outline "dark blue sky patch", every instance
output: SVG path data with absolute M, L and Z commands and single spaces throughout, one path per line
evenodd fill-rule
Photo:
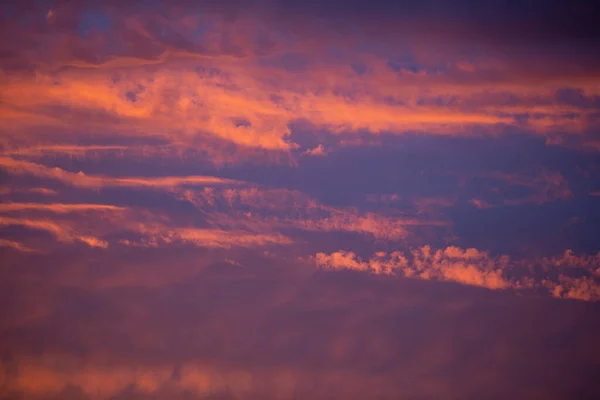
M 106 32 L 110 29 L 111 23 L 111 18 L 109 13 L 104 11 L 98 10 L 92 10 L 88 11 L 85 11 L 82 13 L 80 18 L 79 33 L 85 39 L 92 30 L 96 30 L 100 32 Z

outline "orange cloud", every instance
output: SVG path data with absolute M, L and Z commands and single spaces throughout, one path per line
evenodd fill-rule
M 542 261 L 543 265 L 547 268 L 574 268 L 594 270 L 597 275 L 600 276 L 600 252 L 595 255 L 578 255 L 568 248 L 561 256 L 547 257 L 543 258 Z
M 600 254 L 593 256 L 576 256 L 570 250 L 560 257 L 533 259 L 511 260 L 508 256 L 493 257 L 487 252 L 483 252 L 476 249 L 464 249 L 453 246 L 442 249 L 434 250 L 429 246 L 422 246 L 407 253 L 396 251 L 391 253 L 381 252 L 375 253 L 369 260 L 362 260 L 354 252 L 341 250 L 330 254 L 317 253 L 312 259 L 320 269 L 341 270 L 345 269 L 361 271 L 377 274 L 393 275 L 430 280 L 451 281 L 467 285 L 483 287 L 490 289 L 546 289 L 553 297 L 593 301 L 600 301 Z M 541 265 L 548 271 L 553 270 L 557 279 L 551 280 L 544 276 L 530 275 L 532 265 Z M 576 277 L 569 276 L 568 269 L 577 268 L 588 275 Z
M 72 126 L 84 127 L 100 139 L 105 131 L 117 131 L 122 137 L 158 139 L 182 148 L 201 147 L 212 141 L 222 140 L 247 148 L 287 151 L 297 146 L 289 140 L 290 124 L 299 120 L 305 120 L 336 133 L 357 131 L 402 133 L 415 131 L 443 135 L 471 135 L 478 130 L 500 132 L 503 126 L 511 126 L 545 135 L 569 133 L 584 135 L 595 126 L 593 110 L 573 104 L 563 103 L 556 99 L 556 92 L 565 87 L 581 88 L 585 96 L 600 94 L 599 80 L 582 81 L 576 75 L 548 81 L 543 87 L 525 77 L 523 71 L 514 71 L 511 65 L 486 61 L 471 64 L 466 70 L 462 59 L 450 64 L 446 73 L 390 68 L 388 59 L 365 52 L 353 54 L 353 58 L 368 66 L 367 72 L 358 75 L 351 65 L 327 54 L 323 47 L 311 41 L 295 45 L 309 61 L 310 67 L 300 71 L 288 71 L 271 60 L 286 54 L 283 46 L 270 55 L 233 57 L 223 52 L 209 55 L 183 49 L 165 48 L 151 58 L 115 54 L 95 63 L 57 59 L 47 68 L 40 67 L 34 77 L 14 77 L 1 83 L 3 103 L 0 107 L 0 113 L 13 140 L 52 141 L 41 127 L 58 127 L 73 139 Z M 160 47 L 166 46 L 157 36 L 134 22 L 138 34 Z M 322 154 L 318 147 L 306 154 Z M 505 98 L 518 98 L 518 102 L 507 102 Z M 68 144 L 55 145 L 68 151 Z M 529 116 L 525 122 L 521 121 L 524 114 Z M 62 65 L 72 66 L 61 70 Z
M 419 226 L 446 227 L 445 221 L 396 217 L 369 212 L 361 213 L 356 210 L 331 207 L 321 204 L 314 199 L 300 192 L 282 189 L 254 188 L 205 188 L 204 190 L 178 189 L 172 191 L 176 197 L 194 204 L 215 225 L 221 226 L 254 228 L 258 230 L 284 228 L 293 228 L 316 232 L 332 232 L 336 231 L 353 232 L 369 235 L 382 240 L 401 240 L 409 237 L 409 227 Z
M 76 242 L 81 242 L 91 247 L 107 248 L 109 244 L 105 241 L 92 236 L 80 234 L 63 224 L 59 224 L 49 220 L 36 220 L 21 218 L 0 217 L 0 226 L 22 226 L 29 229 L 44 231 L 49 233 L 55 237 L 59 241 L 69 243 Z
M 31 252 L 35 252 L 35 250 L 23 245 L 19 242 L 11 240 L 5 239 L 1 239 L 0 237 L 0 247 L 9 247 L 19 251 L 28 253 Z
M 57 153 L 72 156 L 82 156 L 90 152 L 113 151 L 126 150 L 130 148 L 126 146 L 98 146 L 100 145 L 90 146 L 62 145 L 33 145 L 35 146 L 21 147 L 16 149 L 6 148 L 0 152 L 3 156 L 8 156 L 12 157 L 17 156 L 23 157 L 40 156 L 47 154 Z
M 138 396 L 165 396 L 173 398 L 192 394 L 201 398 L 208 397 L 234 396 L 240 398 L 262 394 L 261 398 L 289 398 L 297 394 L 302 383 L 313 382 L 316 387 L 324 385 L 339 387 L 345 399 L 357 388 L 347 389 L 356 378 L 356 373 L 328 371 L 312 372 L 296 365 L 291 365 L 284 368 L 260 367 L 223 366 L 216 363 L 187 361 L 176 367 L 167 363 L 145 363 L 126 361 L 116 366 L 104 362 L 100 356 L 86 359 L 62 355 L 46 354 L 38 357 L 21 357 L 15 364 L 15 376 L 2 382 L 12 391 L 28 396 L 42 396 L 61 395 L 70 387 L 79 389 L 86 396 L 103 399 L 121 395 L 128 392 Z M 376 386 L 377 380 L 370 379 L 369 388 Z M 320 389 L 319 393 L 326 391 Z
M 111 205 L 99 204 L 72 204 L 50 203 L 47 204 L 43 203 L 5 203 L 0 205 L 0 212 L 23 211 L 31 210 L 48 211 L 61 214 L 72 212 L 87 211 L 122 211 L 126 208 Z
M 216 227 L 220 224 L 216 223 L 210 228 L 199 228 L 192 225 L 181 226 L 174 222 L 167 216 L 143 210 L 102 204 L 25 203 L 6 203 L 0 205 L 0 213 L 15 213 L 48 212 L 61 215 L 72 213 L 100 212 L 102 216 L 88 215 L 80 215 L 75 218 L 57 220 L 26 217 L 0 217 L 0 225 L 8 226 L 17 225 L 31 229 L 45 231 L 55 236 L 58 241 L 66 243 L 82 242 L 92 247 L 108 248 L 109 241 L 97 238 L 117 234 L 133 234 L 139 239 L 116 239 L 122 244 L 132 246 L 157 247 L 175 244 L 190 244 L 200 247 L 220 248 L 243 247 L 258 247 L 272 245 L 286 245 L 292 243 L 289 238 L 279 233 L 273 232 L 267 225 L 262 229 L 244 230 L 239 228 L 224 230 Z M 88 232 L 94 232 L 97 237 L 91 236 Z
M 12 174 L 17 175 L 27 175 L 55 180 L 68 185 L 73 186 L 92 189 L 98 189 L 104 187 L 123 187 L 164 188 L 169 188 L 178 186 L 193 185 L 208 186 L 225 184 L 230 185 L 241 184 L 238 181 L 208 176 L 194 176 L 148 177 L 113 177 L 97 175 L 87 175 L 82 172 L 75 173 L 67 171 L 57 167 L 53 168 L 30 162 L 4 157 L 0 157 L 0 167 Z
M 352 252 L 340 250 L 329 255 L 324 253 L 317 253 L 315 257 L 315 261 L 319 267 L 330 269 L 345 269 L 363 271 L 368 271 L 370 267 L 368 263 L 358 260 L 356 254 Z
M 544 282 L 544 286 L 548 287 L 554 297 L 588 301 L 598 301 L 600 298 L 600 285 L 597 280 L 590 277 L 582 277 L 574 278 L 562 275 L 560 275 L 558 283 L 547 281 Z
M 315 261 L 318 266 L 333 269 L 357 269 L 378 274 L 382 273 L 390 275 L 398 273 L 404 276 L 438 280 L 453 281 L 468 285 L 485 287 L 491 289 L 503 289 L 509 287 L 510 283 L 503 277 L 503 269 L 508 261 L 507 258 L 493 259 L 488 254 L 472 249 L 463 250 L 457 247 L 451 247 L 433 252 L 428 245 L 420 248 L 413 250 L 408 258 L 401 252 L 386 253 L 382 252 L 377 253 L 367 261 L 362 261 L 352 252 L 338 252 L 331 255 L 320 253 L 315 256 Z
M 162 137 L 173 143 L 189 143 L 198 132 L 206 132 L 240 145 L 276 150 L 287 150 L 294 146 L 283 139 L 289 132 L 289 124 L 304 118 L 316 125 L 328 127 L 334 131 L 366 129 L 374 133 L 385 131 L 399 132 L 422 131 L 438 134 L 459 133 L 465 125 L 480 125 L 511 124 L 515 121 L 511 118 L 463 110 L 452 110 L 420 106 L 395 106 L 384 103 L 382 89 L 368 81 L 365 88 L 369 94 L 354 96 L 354 100 L 334 94 L 337 81 L 345 79 L 341 84 L 350 87 L 350 78 L 348 74 L 332 79 L 327 76 L 313 76 L 317 73 L 330 74 L 326 71 L 314 71 L 305 79 L 320 85 L 304 93 L 291 88 L 265 85 L 261 75 L 272 74 L 280 84 L 285 77 L 281 71 L 259 69 L 245 65 L 218 65 L 219 69 L 226 71 L 228 78 L 201 76 L 194 71 L 164 63 L 162 70 L 153 72 L 141 70 L 128 82 L 115 84 L 103 70 L 86 71 L 85 77 L 77 72 L 64 73 L 64 80 L 58 85 L 42 77 L 34 83 L 29 81 L 12 82 L 3 88 L 3 96 L 8 106 L 0 107 L 0 115 L 16 130 L 25 115 L 15 114 L 15 110 L 43 109 L 52 106 L 71 107 L 78 124 L 84 124 L 91 128 L 101 123 L 105 126 L 114 126 L 122 135 L 135 136 L 142 130 L 147 137 Z M 126 95 L 137 82 L 145 88 L 143 93 L 136 95 L 136 102 L 130 102 Z M 56 115 L 40 114 L 44 119 L 35 119 L 35 114 L 29 114 L 28 126 L 37 121 L 43 125 Z M 102 113 L 93 119 L 85 118 L 86 109 Z M 274 104 L 269 98 L 276 94 L 281 100 Z M 67 128 L 59 119 L 51 124 Z M 395 86 L 402 87 L 403 80 L 399 80 Z M 236 120 L 246 121 L 242 126 Z M 236 89 L 244 86 L 243 92 Z
M 20 188 L 4 187 L 0 187 L 0 195 L 8 195 L 14 193 L 31 193 L 45 195 L 49 196 L 53 196 L 58 194 L 58 192 L 52 189 L 40 187 L 38 188 Z
M 318 146 L 312 149 L 310 149 L 306 150 L 304 154 L 312 156 L 325 156 L 327 153 L 323 145 L 321 144 L 318 145 Z
M 290 239 L 281 234 L 268 234 L 229 230 L 189 228 L 184 228 L 153 226 L 140 226 L 138 233 L 143 234 L 143 239 L 139 241 L 124 240 L 120 243 L 131 246 L 154 247 L 176 243 L 190 243 L 199 247 L 220 248 L 243 247 L 250 248 L 271 245 L 285 245 L 293 243 Z
M 118 243 L 129 246 L 144 247 L 161 247 L 177 244 L 191 244 L 198 247 L 219 248 L 243 247 L 247 248 L 262 247 L 272 245 L 287 245 L 292 243 L 291 239 L 279 233 L 266 233 L 238 230 L 224 230 L 211 228 L 181 227 L 175 225 L 162 215 L 153 217 L 145 213 L 138 214 L 134 212 L 125 214 L 121 213 L 114 215 L 104 215 L 102 219 L 86 218 L 55 221 L 48 219 L 43 219 L 0 217 L 0 226 L 22 226 L 29 229 L 44 231 L 50 233 L 60 242 L 68 243 L 81 242 L 91 247 L 108 248 L 110 241 L 87 234 L 93 230 L 100 237 L 110 234 L 133 234 L 139 239 L 119 239 Z M 79 207 L 62 207 L 58 205 L 54 207 L 15 207 L 16 210 L 49 210 L 60 213 L 88 210 L 119 212 L 127 210 L 119 207 L 91 208 L 86 205 Z
M 49 394 L 58 394 L 71 385 L 81 388 L 86 395 L 101 398 L 107 398 L 115 395 L 134 384 L 136 389 L 139 393 L 153 393 L 170 381 L 173 369 L 169 367 L 161 368 L 150 368 L 142 366 L 130 368 L 83 364 L 72 358 L 66 357 L 53 357 L 45 356 L 38 360 L 21 359 L 18 365 L 19 372 L 17 378 L 6 382 L 13 391 L 19 391 L 30 396 L 45 396 Z
M 445 226 L 446 222 L 433 220 L 390 217 L 373 213 L 360 213 L 352 208 L 347 210 L 325 206 L 300 192 L 281 189 L 255 188 L 229 188 L 223 189 L 206 187 L 202 190 L 182 189 L 177 187 L 196 185 L 211 186 L 224 185 L 233 186 L 243 184 L 238 181 L 204 176 L 123 178 L 75 173 L 26 161 L 0 157 L 0 167 L 15 175 L 27 175 L 56 180 L 76 187 L 94 189 L 105 187 L 159 188 L 168 190 L 180 199 L 188 201 L 196 206 L 214 227 L 226 227 L 234 231 L 250 231 L 270 234 L 274 230 L 289 227 L 309 231 L 333 232 L 338 231 L 353 232 L 370 235 L 377 239 L 388 240 L 403 240 L 410 234 L 406 228 L 416 226 Z M 0 212 L 43 210 L 59 213 L 96 210 L 101 211 L 125 211 L 125 208 L 111 205 L 73 204 L 7 203 L 0 206 Z M 156 232 L 170 229 L 161 225 L 153 231 L 149 224 L 129 224 L 132 231 L 145 234 L 151 231 L 155 241 L 160 239 L 164 244 L 167 237 Z M 268 236 L 264 238 L 265 242 L 285 242 L 284 238 Z M 125 229 L 126 220 L 113 221 Z M 180 235 L 174 235 L 187 242 L 194 242 L 194 240 L 186 240 Z M 251 212 L 241 211 L 240 207 L 244 209 L 251 207 Z M 240 236 L 240 244 L 246 240 Z M 263 239 L 255 239 L 258 244 Z M 139 226 L 145 226 L 141 231 Z M 211 243 L 207 236 L 207 243 Z

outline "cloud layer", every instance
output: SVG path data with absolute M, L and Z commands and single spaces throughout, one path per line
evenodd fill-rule
M 0 53 L 0 399 L 274 399 L 541 399 L 598 398 L 600 311 L 600 75 L 598 12 L 584 1 L 367 1 L 209 0 L 70 2 L 28 0 L 0 7 Z

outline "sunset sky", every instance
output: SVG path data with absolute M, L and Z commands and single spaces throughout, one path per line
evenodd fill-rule
M 165 0 L 129 1 L 8 0 L 0 4 L 0 400 L 143 400 L 406 400 L 600 399 L 600 14 L 589 0 L 346 0 Z

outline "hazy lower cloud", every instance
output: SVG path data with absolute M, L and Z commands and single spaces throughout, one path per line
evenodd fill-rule
M 159 0 L 150 2 L 24 1 L 0 5 L 0 63 L 0 399 L 66 400 L 135 399 L 548 399 L 599 398 L 600 266 L 600 74 L 598 12 L 583 0 L 510 2 L 350 0 L 344 3 L 278 0 Z

